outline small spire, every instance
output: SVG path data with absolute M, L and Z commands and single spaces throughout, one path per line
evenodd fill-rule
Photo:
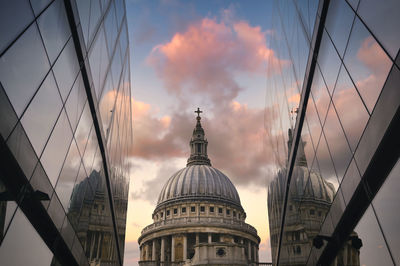
M 197 121 L 196 125 L 193 131 L 192 137 L 190 142 L 191 154 L 188 160 L 187 165 L 187 166 L 194 165 L 200 165 L 204 164 L 212 166 L 211 165 L 211 164 L 207 154 L 207 150 L 208 142 L 206 138 L 205 140 L 205 134 L 200 121 L 201 120 L 200 113 L 203 113 L 202 112 L 199 107 L 195 112 L 197 115 L 196 119 Z

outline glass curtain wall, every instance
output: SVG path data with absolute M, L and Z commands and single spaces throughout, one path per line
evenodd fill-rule
M 127 159 L 132 139 L 132 123 L 129 46 L 125 5 L 124 0 L 50 0 L 44 1 L 19 0 L 1 2 L 0 9 L 0 124 L 2 164 L 0 174 L 0 260 L 7 265 L 122 265 L 124 251 L 125 229 L 129 181 L 129 164 Z
M 400 25 L 398 1 L 347 1 L 343 0 L 327 1 L 306 0 L 302 1 L 275 1 L 270 20 L 274 33 L 271 37 L 271 45 L 279 57 L 290 62 L 285 65 L 270 61 L 268 69 L 278 69 L 278 73 L 269 73 L 266 100 L 266 132 L 274 153 L 273 180 L 269 186 L 268 207 L 273 265 L 316 265 L 331 255 L 330 265 L 399 265 L 399 232 L 394 225 L 399 223 L 399 215 L 388 210 L 395 210 L 399 197 L 395 190 L 399 179 L 398 164 L 398 146 L 386 154 L 388 163 L 374 163 L 379 151 L 385 156 L 385 150 L 379 150 L 383 145 L 386 136 L 393 132 L 392 125 L 398 121 L 398 108 L 400 101 L 399 84 L 399 62 L 400 34 L 394 25 Z M 353 225 L 347 228 L 346 235 L 340 235 L 340 247 L 332 248 L 339 229 L 344 227 L 343 222 L 350 220 L 352 210 L 357 210 L 356 198 L 361 210 L 358 218 L 353 218 Z M 375 177 L 369 177 L 373 167 Z

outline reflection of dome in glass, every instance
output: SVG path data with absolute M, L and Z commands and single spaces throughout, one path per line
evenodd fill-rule
M 234 186 L 227 176 L 217 169 L 207 165 L 199 165 L 195 164 L 182 169 L 172 175 L 164 186 L 159 196 L 157 205 L 159 206 L 163 204 L 177 200 L 193 199 L 200 198 L 214 199 L 220 201 L 226 202 L 240 206 L 240 199 L 235 187 Z

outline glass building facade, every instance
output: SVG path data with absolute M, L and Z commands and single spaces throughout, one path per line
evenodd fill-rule
M 272 174 L 268 195 L 268 211 L 273 265 L 400 265 L 400 214 L 400 165 L 399 161 L 400 143 L 400 60 L 399 1 L 346 0 L 306 0 L 302 1 L 276 0 L 269 18 L 274 32 L 271 36 L 270 44 L 282 60 L 269 61 L 269 68 L 280 74 L 269 73 L 266 102 L 266 130 L 270 146 L 275 154 L 270 167 Z
M 132 140 L 132 121 L 130 77 L 129 45 L 125 4 L 123 0 L 18 0 L 14 1 L 1 1 L 0 8 L 0 200 L 0 265 L 122 265 L 123 261 L 130 163 L 126 160 Z

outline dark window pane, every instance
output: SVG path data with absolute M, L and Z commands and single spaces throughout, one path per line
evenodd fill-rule
M 395 58 L 399 50 L 400 44 L 400 32 L 398 28 L 400 24 L 400 18 L 399 14 L 400 8 L 400 1 L 396 0 L 377 1 L 371 0 L 363 0 L 360 4 L 358 12 L 363 20 L 377 38 L 381 42 L 388 52 L 393 59 Z
M 8 227 L 9 223 L 10 223 L 17 208 L 17 205 L 15 201 L 0 201 L 0 246 L 6 234 Z M 3 193 L 7 191 L 7 190 L 0 178 L 0 193 Z
M 27 136 L 23 128 L 19 122 L 7 141 L 7 144 L 13 155 L 18 162 L 22 170 L 28 179 L 30 178 L 36 165 L 38 159 L 30 142 L 29 141 Z
M 72 134 L 68 120 L 64 111 L 60 115 L 56 125 L 52 134 L 46 146 L 41 159 L 42 164 L 53 186 L 55 186 L 58 177 L 72 138 Z
M 343 66 L 342 66 L 337 83 L 334 93 L 333 97 L 333 101 L 337 112 L 353 153 L 354 152 L 365 126 L 369 118 L 367 111 L 360 98 L 347 72 Z
M 352 25 L 354 18 L 354 13 L 348 5 L 344 0 L 338 0 L 334 1 L 331 1 L 330 4 L 325 26 L 333 41 L 340 55 L 343 56 Z
M 74 132 L 76 128 L 84 107 L 84 105 L 87 99 L 86 97 L 86 93 L 81 75 L 80 73 L 77 79 L 76 79 L 71 91 L 66 102 L 65 107 L 67 114 L 68 117 L 71 124 L 72 129 Z
M 44 193 L 46 193 L 50 199 L 53 193 L 53 188 L 40 162 L 38 162 L 38 163 L 33 174 L 31 179 L 30 182 L 31 185 L 34 190 L 38 190 Z M 41 201 L 42 205 L 47 209 L 48 205 L 49 205 L 50 201 L 46 200 L 42 200 L 44 201 Z
M 75 80 L 79 70 L 79 65 L 77 59 L 77 57 L 72 37 L 68 42 L 61 54 L 57 60 L 53 68 L 55 76 L 63 101 L 65 101 L 70 90 Z
M 341 63 L 339 56 L 336 51 L 328 35 L 324 32 L 321 43 L 320 50 L 318 57 L 318 62 L 323 76 L 327 86 L 331 95 L 333 94 L 334 87 L 339 71 Z
M 61 203 L 66 211 L 68 210 L 69 206 L 70 199 L 76 178 L 77 177 L 79 168 L 81 164 L 81 158 L 77 147 L 74 140 L 72 141 L 67 157 L 65 161 L 56 186 L 55 190 L 59 198 Z
M 373 211 L 372 207 L 370 206 L 365 213 L 354 230 L 354 231 L 362 241 L 363 246 L 360 249 L 359 258 L 360 256 L 360 265 L 379 265 L 384 266 L 389 265 L 393 265 L 393 263 L 388 252 L 388 250 L 377 221 Z
M 400 233 L 399 228 L 400 220 L 400 216 L 397 211 L 400 210 L 400 162 L 399 160 L 392 170 L 384 184 L 374 199 L 373 204 L 379 221 L 386 238 L 389 247 L 392 252 L 396 264 L 400 264 Z
M 50 265 L 53 255 L 31 224 L 22 212 L 18 209 L 8 231 L 6 237 L 0 247 L 0 257 L 2 258 L 1 265 L 14 266 L 28 265 L 37 266 Z
M 11 132 L 18 120 L 18 119 L 9 101 L 1 84 L 0 85 L 0 133 L 4 139 L 8 139 L 7 138 Z
M 63 1 L 59 0 L 55 0 L 38 19 L 39 30 L 40 30 L 47 52 L 51 63 L 53 63 L 68 39 L 71 34 L 66 15 Z
M 48 213 L 57 229 L 59 229 L 60 230 L 65 217 L 65 212 L 63 211 L 62 206 L 56 194 L 53 194 L 48 209 L 47 208 Z
M 372 112 L 372 111 L 385 81 L 391 67 L 392 63 L 386 54 L 374 38 L 368 31 L 359 19 L 356 19 L 349 42 L 345 57 L 344 62 L 354 82 L 369 111 Z
M 55 82 L 52 73 L 50 72 L 25 112 L 21 120 L 21 122 L 37 154 L 40 155 L 47 140 L 54 126 L 62 107 L 61 99 Z
M 0 80 L 18 116 L 20 116 L 31 98 L 39 86 L 49 69 L 49 63 L 37 29 L 36 24 L 33 24 L 0 59 Z
M 16 0 L 12 1 L 2 1 L 0 11 L 0 53 L 23 31 L 34 18 L 30 5 L 28 0 Z

